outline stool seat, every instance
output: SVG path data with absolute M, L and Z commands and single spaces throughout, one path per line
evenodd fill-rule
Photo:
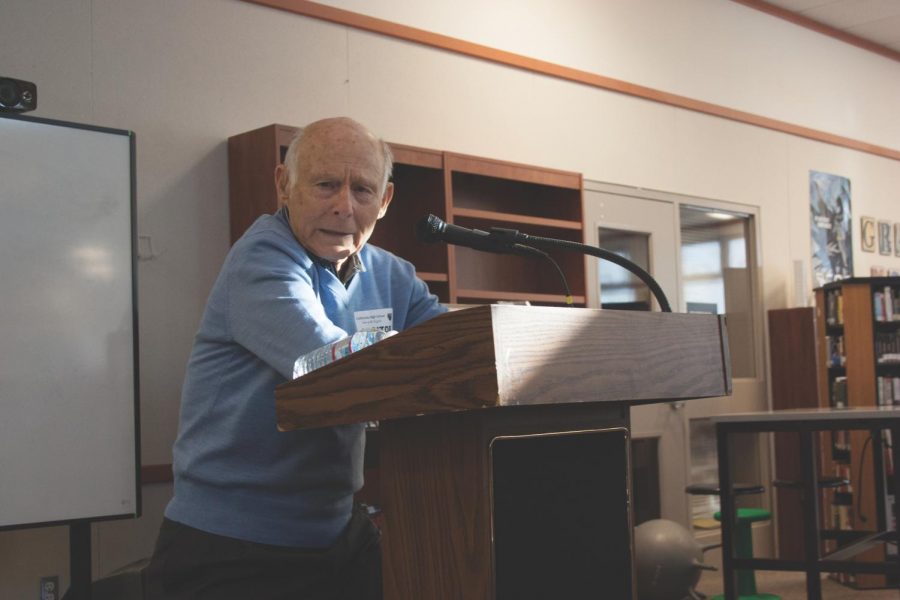
M 696 483 L 688 485 L 685 489 L 686 493 L 694 495 L 721 495 L 720 486 L 716 483 Z M 764 492 L 764 486 L 758 484 L 738 483 L 733 483 L 732 486 L 733 493 L 736 495 L 753 494 L 759 494 Z
M 746 522 L 750 523 L 754 522 L 770 520 L 771 518 L 771 512 L 768 510 L 760 508 L 737 508 L 737 518 L 738 522 Z M 713 516 L 717 521 L 721 521 L 721 512 L 717 511 Z

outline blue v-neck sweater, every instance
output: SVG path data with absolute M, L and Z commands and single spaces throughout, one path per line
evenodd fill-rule
M 345 287 L 332 270 L 312 260 L 293 235 L 284 211 L 261 217 L 231 249 L 210 294 L 189 361 L 182 396 L 179 432 L 174 448 L 175 493 L 164 514 L 170 519 L 211 533 L 267 544 L 308 548 L 326 548 L 336 539 L 350 518 L 353 494 L 362 486 L 364 428 L 362 424 L 286 432 L 276 430 L 274 388 L 291 377 L 294 362 L 301 355 L 356 332 L 355 312 L 391 308 L 393 328 L 399 331 L 426 320 L 444 311 L 408 262 L 378 248 L 366 244 L 359 254 L 363 268 Z

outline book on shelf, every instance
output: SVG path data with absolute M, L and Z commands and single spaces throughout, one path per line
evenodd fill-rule
M 845 431 L 836 431 L 832 432 L 831 445 L 831 450 L 832 460 L 836 463 L 835 468 L 838 471 L 845 469 L 845 465 L 850 463 L 850 443 L 849 432 Z M 842 473 L 835 472 L 836 475 L 841 476 Z
M 900 364 L 900 329 L 893 331 L 876 331 L 874 334 L 874 347 L 877 364 Z
M 826 323 L 829 325 L 839 325 L 843 324 L 843 301 L 840 288 L 828 291 L 825 295 L 826 311 Z
M 879 322 L 885 322 L 900 321 L 900 288 L 895 288 L 886 285 L 883 289 L 873 292 L 873 309 L 874 319 Z
M 833 529 L 842 530 L 849 530 L 853 528 L 852 512 L 853 508 L 853 496 L 852 492 L 835 492 L 833 497 L 832 508 L 832 525 Z
M 900 353 L 890 352 L 879 355 L 877 360 L 878 364 L 900 364 Z
M 847 376 L 839 376 L 834 378 L 832 383 L 831 398 L 831 406 L 834 408 L 847 408 Z
M 873 315 L 876 322 L 884 322 L 886 319 L 885 300 L 884 293 L 880 291 L 873 292 Z
M 828 349 L 827 367 L 841 367 L 846 365 L 846 356 L 844 346 L 844 340 L 843 335 L 826 335 L 826 346 Z
M 892 376 L 878 376 L 876 379 L 877 402 L 879 406 L 896 406 L 900 405 L 900 377 Z

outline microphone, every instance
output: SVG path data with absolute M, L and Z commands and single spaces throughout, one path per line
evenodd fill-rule
M 468 247 L 477 250 L 498 253 L 510 253 L 545 258 L 545 253 L 533 248 L 519 244 L 515 238 L 517 231 L 493 228 L 491 233 L 476 229 L 471 229 L 447 223 L 432 213 L 417 222 L 416 235 L 419 240 L 428 243 L 440 241 L 451 244 Z

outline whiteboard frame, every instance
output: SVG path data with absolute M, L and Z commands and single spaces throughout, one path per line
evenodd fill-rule
M 142 511 L 141 472 L 140 385 L 139 356 L 139 331 L 137 281 L 137 238 L 136 215 L 136 145 L 135 134 L 131 131 L 11 113 L 0 113 L 0 119 L 8 119 L 65 128 L 76 129 L 127 137 L 128 141 L 129 194 L 128 203 L 130 229 L 131 319 L 132 344 L 133 408 L 134 494 L 134 510 L 119 512 L 112 511 L 98 514 L 86 514 L 76 517 L 0 525 L 0 531 L 53 526 L 68 525 L 78 526 L 95 521 L 116 520 L 141 517 Z M 60 489 L 59 493 L 64 494 L 65 490 Z

